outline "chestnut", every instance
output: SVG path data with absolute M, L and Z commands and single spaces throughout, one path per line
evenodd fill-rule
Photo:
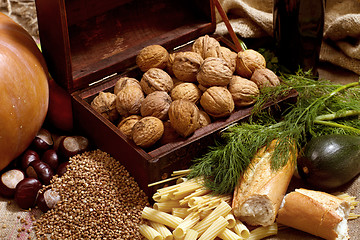
M 29 149 L 22 154 L 20 161 L 21 163 L 21 169 L 25 171 L 32 161 L 36 160 L 40 160 L 40 158 L 37 152 L 33 150 Z
M 55 207 L 56 205 L 60 200 L 61 199 L 59 194 L 57 191 L 50 189 L 48 189 L 44 191 L 39 193 L 38 198 L 37 196 L 36 204 L 41 211 L 45 213 L 46 212 L 51 209 Z
M 33 178 L 38 179 L 44 184 L 47 185 L 49 185 L 54 173 L 50 166 L 46 163 L 39 160 L 34 160 L 36 161 L 31 162 L 27 169 L 26 170 L 26 175 Z
M 41 162 L 42 161 L 48 164 L 52 169 L 54 171 L 56 170 L 59 164 L 59 157 L 57 153 L 54 149 L 49 149 L 45 151 L 41 158 Z
M 53 146 L 53 141 L 51 133 L 46 129 L 42 128 L 41 128 L 33 140 L 30 147 L 36 151 L 43 152 L 49 149 Z
M 25 176 L 24 172 L 18 169 L 11 169 L 1 174 L 0 181 L 0 195 L 4 197 L 10 198 L 14 196 L 17 184 L 22 180 L 26 177 Z
M 38 191 L 42 188 L 42 184 L 41 183 L 38 179 L 32 178 L 25 178 L 22 180 L 17 184 L 15 193 L 14 198 L 15 201 L 19 207 L 24 209 L 28 209 L 35 206 L 36 200 L 38 193 Z
M 56 171 L 56 174 L 60 177 L 66 172 L 68 164 L 69 164 L 69 161 L 68 161 L 61 163 L 58 167 Z
M 90 144 L 89 141 L 86 137 L 82 136 L 68 136 L 66 137 L 61 139 L 58 150 L 61 154 L 67 157 L 71 157 L 77 154 L 82 153 L 89 149 Z

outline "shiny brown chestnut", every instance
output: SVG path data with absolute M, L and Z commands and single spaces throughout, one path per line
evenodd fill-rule
M 32 161 L 36 160 L 40 160 L 40 157 L 36 151 L 29 149 L 22 154 L 21 159 L 21 169 L 25 171 Z
M 31 148 L 39 152 L 43 152 L 52 147 L 54 143 L 51 134 L 47 129 L 41 128 L 33 140 L 31 144 Z
M 38 193 L 38 191 L 42 188 L 42 184 L 41 183 L 38 179 L 32 178 L 25 178 L 22 180 L 17 184 L 15 193 L 14 198 L 15 201 L 19 207 L 24 209 L 28 209 L 35 206 L 36 200 Z
M 68 168 L 69 161 L 68 161 L 61 163 L 58 167 L 56 171 L 56 173 L 59 177 L 63 176 L 66 171 L 67 171 L 67 166 Z
M 90 145 L 89 141 L 86 137 L 82 136 L 68 136 L 66 137 L 61 139 L 58 149 L 59 153 L 67 157 L 71 157 L 77 154 L 82 153 L 89 149 Z
M 42 161 L 48 164 L 52 169 L 54 171 L 56 170 L 59 164 L 59 157 L 57 153 L 54 149 L 49 149 L 45 151 L 41 158 L 41 162 Z
M 15 193 L 16 187 L 19 182 L 25 178 L 25 176 L 24 172 L 18 169 L 11 169 L 1 174 L 0 181 L 0 196 L 6 197 L 9 198 L 13 197 Z
M 54 173 L 50 166 L 46 163 L 39 160 L 34 160 L 36 161 L 31 162 L 29 166 L 26 170 L 26 175 L 33 178 L 38 179 L 44 184 L 47 185 L 49 185 Z
M 55 207 L 57 203 L 61 200 L 59 193 L 57 191 L 50 189 L 48 189 L 44 191 L 39 193 L 38 198 L 37 196 L 36 204 L 38 207 L 42 212 L 46 212 L 51 209 Z

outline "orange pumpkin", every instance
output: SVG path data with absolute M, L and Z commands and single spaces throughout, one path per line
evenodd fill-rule
M 10 162 L 18 156 L 29 146 L 44 122 L 47 113 L 49 97 L 48 80 L 49 76 L 45 61 L 35 42 L 28 32 L 6 15 L 0 13 L 0 170 L 4 169 Z

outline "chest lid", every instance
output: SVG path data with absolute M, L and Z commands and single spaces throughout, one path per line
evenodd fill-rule
M 135 58 L 138 52 L 147 45 L 158 44 L 170 49 L 185 43 L 200 36 L 214 31 L 216 25 L 212 0 L 122 0 L 36 0 L 36 4 L 40 38 L 43 54 L 47 62 L 50 73 L 55 81 L 70 92 L 85 88 L 93 82 L 126 69 L 135 64 Z

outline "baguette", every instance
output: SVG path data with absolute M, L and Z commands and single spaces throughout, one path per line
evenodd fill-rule
M 249 167 L 245 171 L 239 181 L 239 183 L 236 187 L 234 193 L 232 205 L 234 215 L 243 222 L 245 222 L 250 225 L 254 225 L 268 226 L 274 223 L 279 208 L 295 170 L 295 165 L 296 153 L 295 148 L 290 153 L 291 159 L 289 159 L 284 167 L 276 171 L 272 170 L 271 165 L 271 157 L 274 152 L 274 148 L 277 144 L 277 140 L 273 140 L 269 146 L 261 148 L 254 157 L 251 162 Z
M 350 203 L 344 200 L 330 194 L 324 192 L 305 189 L 301 188 L 287 194 L 284 198 L 280 209 L 278 213 L 277 222 L 284 225 L 303 231 L 328 240 L 342 240 L 349 239 L 347 221 L 350 211 Z

